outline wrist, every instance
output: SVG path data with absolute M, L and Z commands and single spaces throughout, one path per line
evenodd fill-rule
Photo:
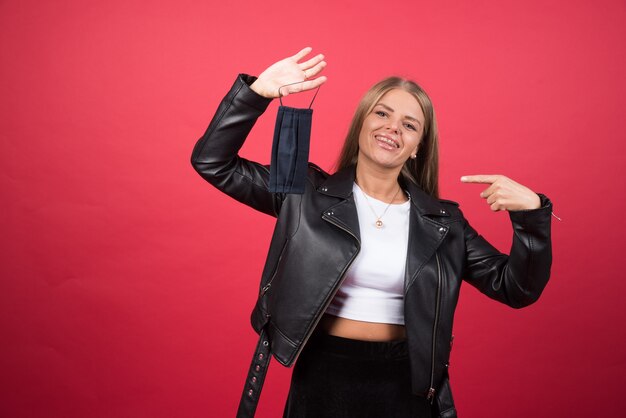
M 541 206 L 541 200 L 538 194 L 534 193 L 531 199 L 531 202 L 528 208 L 526 208 L 530 210 L 539 209 Z
M 261 95 L 255 91 L 251 89 L 251 85 L 256 81 L 256 77 L 241 72 L 238 76 L 238 83 L 241 83 L 240 92 L 240 98 L 247 104 L 260 110 L 260 111 L 264 111 L 271 102 L 272 100 L 271 98 L 267 98 Z
M 257 94 L 263 97 L 270 99 L 274 98 L 273 96 L 267 93 L 259 83 L 258 79 L 257 79 L 249 86 L 251 90 L 255 92 Z

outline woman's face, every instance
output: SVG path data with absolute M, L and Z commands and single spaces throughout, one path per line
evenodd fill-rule
M 393 89 L 384 94 L 365 118 L 359 136 L 359 145 L 358 164 L 372 165 L 385 169 L 395 169 L 399 171 L 410 156 L 417 153 L 422 135 L 425 118 L 422 110 L 417 100 L 413 95 L 402 89 Z

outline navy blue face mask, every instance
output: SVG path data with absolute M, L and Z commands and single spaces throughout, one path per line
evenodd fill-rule
M 319 86 L 309 107 L 305 109 L 283 106 L 279 87 L 279 96 L 280 104 L 275 125 L 270 168 L 270 180 L 269 191 L 275 193 L 282 193 L 303 194 L 305 189 L 308 161 L 313 109 L 311 107 L 319 90 Z M 302 83 L 298 82 L 281 86 L 281 88 L 292 84 Z

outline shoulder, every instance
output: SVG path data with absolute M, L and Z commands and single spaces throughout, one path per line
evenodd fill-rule
M 312 184 L 315 188 L 325 181 L 325 180 L 331 175 L 314 163 L 308 161 L 308 165 L 307 178 Z
M 455 222 L 464 219 L 464 215 L 459 206 L 459 203 L 455 201 L 446 199 L 442 199 L 438 198 L 437 200 L 439 205 L 447 216 L 445 220 L 447 222 Z
M 458 208 L 459 207 L 459 203 L 458 202 L 446 199 L 438 199 L 438 200 L 443 206 L 452 207 L 450 208 L 454 207 Z

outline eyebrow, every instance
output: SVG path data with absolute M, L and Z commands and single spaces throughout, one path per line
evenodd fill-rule
M 414 117 L 406 115 L 404 115 L 405 118 L 416 122 L 421 125 L 422 125 L 422 122 L 418 119 Z M 376 106 L 381 106 L 390 111 L 390 112 L 394 112 L 394 109 L 382 103 L 377 103 Z

